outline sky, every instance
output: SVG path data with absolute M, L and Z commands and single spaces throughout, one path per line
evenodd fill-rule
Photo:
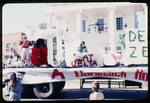
M 14 4 L 5 4 L 2 9 L 3 10 L 2 13 L 2 33 L 4 34 L 15 33 L 22 32 L 26 33 L 27 29 L 26 26 L 38 25 L 42 23 L 45 23 L 46 21 L 45 10 L 46 12 L 46 5 L 43 3 L 27 3 L 23 4 L 23 3 L 18 4 L 12 3 Z M 138 15 L 139 28 L 144 26 L 142 25 L 144 25 L 142 12 L 140 12 L 136 15 Z
M 22 32 L 26 33 L 26 28 L 27 30 L 26 26 L 39 25 L 41 23 L 46 22 L 46 15 L 45 17 L 46 5 L 43 3 L 27 4 L 27 3 L 25 4 L 21 3 L 23 4 L 18 4 L 12 3 L 14 4 L 5 4 L 2 9 L 2 33 L 4 34 L 15 33 Z

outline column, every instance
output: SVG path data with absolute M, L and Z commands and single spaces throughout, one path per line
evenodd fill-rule
M 48 55 L 48 64 L 54 65 L 53 64 L 53 38 L 51 36 L 47 36 L 47 41 Z
M 108 7 L 109 13 L 109 38 L 110 42 L 109 40 L 110 44 L 110 51 L 112 52 L 116 52 L 116 46 L 115 43 L 116 45 L 115 41 L 116 43 L 115 38 L 115 14 L 114 10 L 115 12 L 115 7 L 111 5 Z
M 60 18 L 60 32 L 62 35 L 63 31 L 63 26 L 64 28 L 63 23 L 63 18 Z
M 77 26 L 76 24 L 77 28 L 76 26 L 77 29 L 77 33 L 81 33 L 78 35 L 81 35 L 82 31 L 82 10 L 77 10 Z
M 48 59 L 48 64 L 54 65 L 53 64 L 53 38 L 51 36 L 52 22 L 52 18 L 53 14 L 49 12 L 46 12 L 47 20 L 47 29 L 46 33 L 47 31 L 47 37 L 46 35 L 47 42 L 48 54 L 47 61 Z
M 52 27 L 52 13 L 48 13 L 46 14 L 47 18 L 47 29 L 51 29 Z
M 60 32 L 60 25 L 61 21 L 60 23 L 61 18 L 59 17 L 57 17 L 56 20 L 56 25 L 57 33 L 61 33 Z M 58 35 L 59 34 L 57 34 L 57 35 Z
M 62 63 L 62 40 L 60 36 L 61 30 L 60 32 L 61 26 L 61 17 L 57 17 L 56 25 L 57 33 L 58 33 L 57 36 L 57 59 L 59 64 L 61 60 Z
M 63 24 L 64 28 L 63 26 L 64 36 L 66 33 L 66 29 L 68 28 L 69 30 L 68 25 L 68 20 L 63 20 Z

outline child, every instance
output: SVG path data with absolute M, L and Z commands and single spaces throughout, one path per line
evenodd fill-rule
M 92 85 L 92 89 L 94 92 L 90 94 L 90 100 L 104 100 L 104 94 L 103 93 L 98 91 L 99 89 L 99 83 L 97 82 L 93 82 Z
M 22 89 L 22 85 L 20 81 L 21 80 L 17 80 L 16 75 L 16 73 L 11 73 L 10 76 L 9 89 L 8 88 L 9 92 L 9 100 L 12 101 L 20 101 Z

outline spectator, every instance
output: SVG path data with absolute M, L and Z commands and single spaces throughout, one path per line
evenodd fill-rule
M 83 52 L 88 52 L 86 45 L 85 47 L 85 42 L 83 40 L 78 49 L 78 52 L 82 53 Z
M 10 76 L 10 81 L 8 86 L 10 87 L 8 87 L 9 93 L 9 100 L 12 101 L 20 101 L 22 89 L 22 85 L 20 81 L 21 80 L 17 80 L 16 75 L 16 73 L 11 73 Z
M 29 46 L 33 46 L 32 45 L 31 41 L 29 41 L 27 40 L 27 36 L 25 35 L 24 34 L 23 38 L 24 39 L 19 41 L 19 45 L 23 46 L 22 47 L 22 53 L 21 62 L 21 66 L 24 66 L 25 62 L 24 64 L 25 58 L 26 56 L 27 60 L 27 64 L 29 67 L 29 64 L 30 60 L 29 62 L 30 58 L 29 56 L 30 56 L 29 50 Z
M 92 89 L 94 92 L 90 94 L 90 100 L 104 100 L 104 94 L 103 93 L 98 91 L 99 89 L 99 83 L 97 82 L 93 82 L 92 85 Z
M 37 40 L 32 50 L 31 55 L 31 65 L 47 65 L 48 64 L 47 57 L 48 53 L 47 55 L 48 50 L 46 45 L 44 43 L 44 39 L 41 39 L 41 38 Z

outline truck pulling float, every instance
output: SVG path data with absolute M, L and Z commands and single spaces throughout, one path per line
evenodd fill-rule
M 2 79 L 4 87 L 6 83 L 9 82 L 9 73 L 12 72 L 18 73 L 17 74 L 18 79 L 20 79 L 23 86 L 22 96 L 24 96 L 28 95 L 33 91 L 35 95 L 39 98 L 51 98 L 57 93 L 63 89 L 65 85 L 65 81 L 78 79 L 95 78 L 93 77 L 104 78 L 118 78 L 137 82 L 142 84 L 143 85 L 148 85 L 148 64 L 147 35 L 143 35 L 145 34 L 144 30 L 128 30 L 125 34 L 121 35 L 120 36 L 121 40 L 123 37 L 124 41 L 121 42 L 124 44 L 124 50 L 123 55 L 116 53 L 109 53 L 102 56 L 98 56 L 95 54 L 90 54 L 86 53 L 80 54 L 74 54 L 71 62 L 71 67 L 60 68 L 54 67 L 52 68 L 48 66 L 43 67 L 39 68 L 28 67 L 26 68 L 7 68 L 2 70 L 3 75 Z

